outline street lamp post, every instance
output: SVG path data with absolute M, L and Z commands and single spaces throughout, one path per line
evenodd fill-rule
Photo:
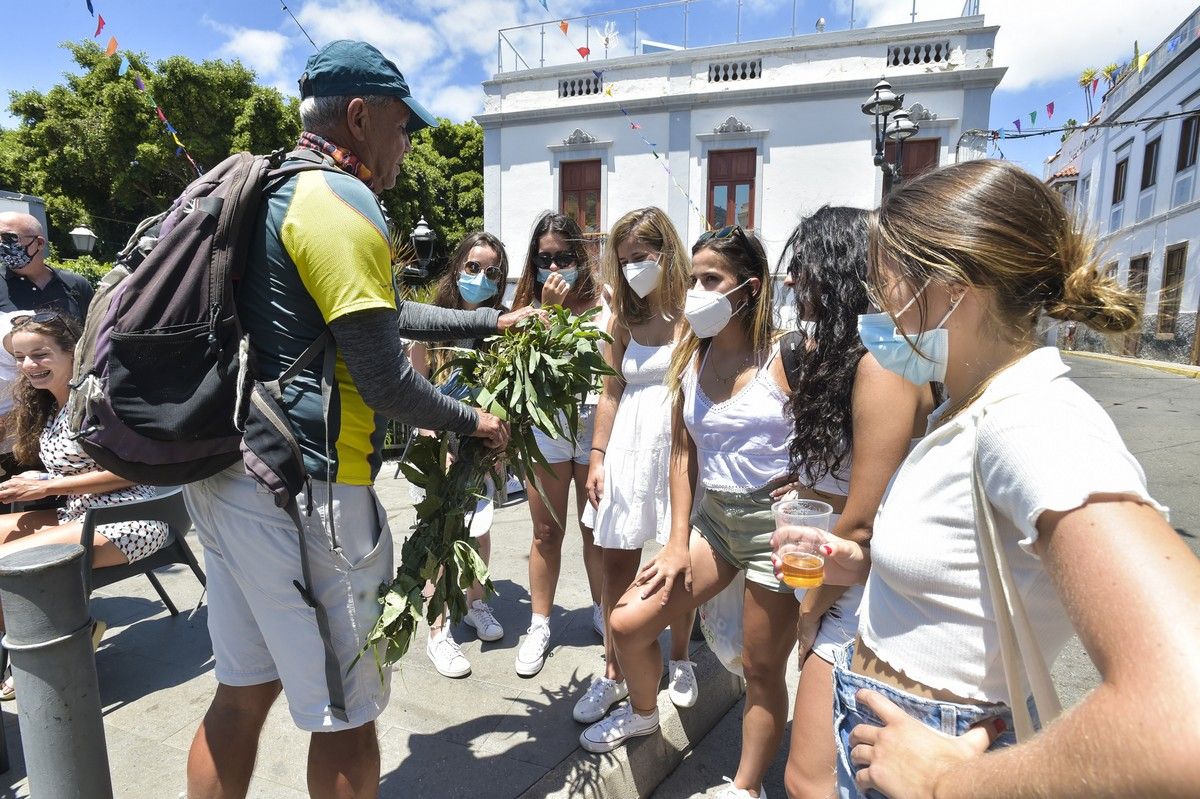
M 415 263 L 407 265 L 403 268 L 403 274 L 405 278 L 417 281 L 423 281 L 429 277 L 429 266 L 433 259 L 434 247 L 437 235 L 428 225 L 425 219 L 422 215 L 410 235 L 417 258 Z
M 919 126 L 910 117 L 909 112 L 903 109 L 904 95 L 896 95 L 887 79 L 881 79 L 874 88 L 872 96 L 860 106 L 863 113 L 874 118 L 875 136 L 874 164 L 884 173 L 884 194 L 889 192 L 894 184 L 902 181 L 903 143 L 918 132 Z M 885 144 L 888 140 L 895 144 L 894 163 L 887 162 Z
M 89 254 L 92 250 L 97 240 L 96 236 L 91 230 L 84 226 L 79 225 L 68 233 L 76 250 L 81 254 Z

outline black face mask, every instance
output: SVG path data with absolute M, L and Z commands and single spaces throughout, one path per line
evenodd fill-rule
M 0 234 L 0 261 L 6 269 L 15 271 L 22 269 L 32 261 L 33 255 L 29 250 L 35 246 L 37 241 L 37 237 L 28 245 L 22 246 L 19 242 L 19 235 L 11 233 Z

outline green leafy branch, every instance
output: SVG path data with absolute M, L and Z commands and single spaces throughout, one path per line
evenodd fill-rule
M 404 657 L 422 617 L 431 624 L 442 614 L 457 623 L 468 611 L 465 592 L 477 580 L 489 595 L 495 592 L 488 571 L 469 532 L 471 514 L 486 491 L 486 479 L 502 461 L 521 479 L 530 483 L 546 499 L 537 471 L 550 469 L 533 436 L 534 426 L 554 437 L 576 438 L 580 403 L 588 393 L 598 390 L 603 376 L 613 374 L 600 351 L 601 344 L 612 339 L 593 325 L 598 308 L 577 316 L 560 307 L 551 306 L 546 321 L 531 318 L 493 339 L 481 350 L 453 348 L 454 357 L 439 371 L 477 406 L 510 423 L 510 441 L 505 451 L 489 450 L 478 438 L 461 438 L 456 457 L 451 458 L 450 435 L 418 436 L 401 468 L 409 482 L 425 491 L 425 498 L 415 506 L 416 522 L 401 551 L 401 562 L 394 580 L 380 589 L 381 614 L 358 657 L 372 650 L 380 671 Z M 432 584 L 432 593 L 426 598 L 425 585 Z

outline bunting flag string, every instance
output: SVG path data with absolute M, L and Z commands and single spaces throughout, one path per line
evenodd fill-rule
M 185 157 L 198 176 L 203 174 L 203 170 L 195 160 L 179 137 L 178 132 L 169 121 L 162 109 L 148 91 L 145 83 L 141 76 L 135 73 L 133 78 L 135 87 L 146 95 L 158 118 L 176 146 L 176 157 Z M 122 78 L 129 71 L 133 61 L 117 53 L 119 45 L 116 36 L 110 36 L 104 51 L 105 56 L 110 58 L 117 55 L 117 75 Z M 93 38 L 98 38 L 107 24 L 102 14 L 96 14 L 92 0 L 85 0 L 89 14 L 97 19 L 97 25 Z

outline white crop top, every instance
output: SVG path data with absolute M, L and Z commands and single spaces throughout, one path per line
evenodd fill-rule
M 688 368 L 683 381 L 683 420 L 696 448 L 700 479 L 704 488 L 719 491 L 751 491 L 759 489 L 788 473 L 789 461 L 788 446 L 794 430 L 792 418 L 785 413 L 784 406 L 788 398 L 771 373 L 770 366 L 779 351 L 776 343 L 767 362 L 741 391 L 723 402 L 714 404 L 698 385 L 698 370 Z
M 1125 446 L 1110 418 L 1088 394 L 1064 376 L 1069 370 L 1054 347 L 1034 351 L 1000 373 L 977 401 L 940 428 L 932 429 L 945 404 L 930 417 L 931 431 L 915 445 L 891 482 L 877 514 L 871 546 L 872 564 L 861 608 L 860 633 L 864 642 L 881 660 L 921 684 L 976 701 L 1011 703 L 1006 687 L 1000 645 L 978 548 L 971 487 L 973 453 L 978 432 L 981 476 L 1015 580 L 1047 666 L 1052 665 L 1073 631 L 1055 588 L 1032 548 L 1038 536 L 1036 524 L 1043 511 L 1066 511 L 1080 507 L 1094 494 L 1120 494 L 1168 512 L 1148 495 L 1143 470 Z M 981 424 L 977 421 L 985 404 L 989 409 Z

